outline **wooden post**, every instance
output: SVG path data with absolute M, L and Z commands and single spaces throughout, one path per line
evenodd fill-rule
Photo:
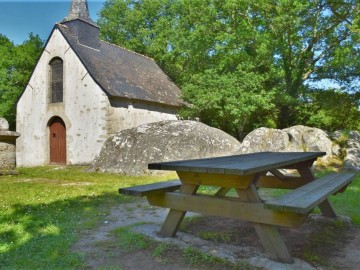
M 174 237 L 176 234 L 182 221 L 186 214 L 186 211 L 183 211 L 172 209 L 171 208 L 165 220 L 159 233 L 161 235 L 168 237 Z M 192 194 L 191 195 L 196 193 L 199 187 L 198 185 L 192 185 L 182 184 L 182 185 L 180 189 L 180 193 L 188 194 Z
M 293 263 L 293 259 L 291 256 L 276 227 L 272 225 L 263 224 L 259 223 L 252 223 L 260 240 L 264 248 L 270 256 L 270 258 L 274 260 L 279 261 L 286 263 Z M 250 202 L 258 203 L 262 201 L 259 195 L 256 186 L 253 181 L 249 187 L 246 191 L 247 200 Z M 243 196 L 245 195 L 244 190 L 237 190 L 238 194 L 241 199 L 245 199 Z

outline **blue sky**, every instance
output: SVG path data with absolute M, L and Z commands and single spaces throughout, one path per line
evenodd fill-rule
M 20 44 L 27 39 L 30 32 L 37 34 L 44 40 L 47 39 L 55 23 L 59 22 L 68 14 L 72 0 L 0 0 L 0 33 L 6 36 L 16 44 Z M 97 15 L 106 0 L 87 0 L 91 18 L 96 22 L 97 20 Z

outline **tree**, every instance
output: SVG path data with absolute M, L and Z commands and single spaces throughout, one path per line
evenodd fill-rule
M 336 89 L 330 89 L 325 91 L 323 90 L 315 89 L 310 92 L 311 97 L 306 105 L 306 102 L 300 111 L 299 109 L 299 118 L 303 118 L 303 121 L 308 123 L 309 125 L 330 131 L 343 130 L 360 130 L 360 110 L 358 109 L 360 106 L 360 92 L 356 93 L 350 93 Z
M 275 127 L 271 122 L 274 107 L 273 102 L 274 96 L 274 92 L 264 90 L 264 77 L 255 73 L 239 69 L 234 72 L 224 74 L 220 74 L 215 70 L 209 70 L 200 74 L 194 75 L 189 83 L 184 86 L 183 91 L 183 95 L 184 99 L 193 101 L 190 107 L 180 113 L 185 118 L 194 118 L 198 117 L 204 122 L 214 127 L 219 128 L 228 133 L 243 138 L 249 130 L 255 128 L 265 125 Z
M 183 89 L 184 99 L 192 105 L 184 110 L 182 115 L 196 117 L 208 124 L 222 128 L 240 137 L 258 124 L 274 126 L 281 128 L 296 124 L 307 124 L 302 121 L 311 119 L 298 116 L 314 102 L 308 102 L 315 84 L 324 85 L 331 80 L 347 91 L 359 92 L 354 82 L 358 82 L 360 75 L 358 20 L 359 4 L 354 0 L 315 0 L 305 1 L 297 0 L 263 1 L 238 0 L 108 0 L 101 11 L 99 23 L 103 37 L 107 40 L 153 58 L 176 83 Z M 223 127 L 225 122 L 233 127 Z M 220 104 L 220 96 L 224 97 Z M 265 100 L 268 106 L 263 106 Z M 312 110 L 315 114 L 320 111 Z
M 13 86 L 11 84 L 13 71 L 15 68 L 13 61 L 15 54 L 15 47 L 13 43 L 9 39 L 3 35 L 0 35 L 0 117 L 5 117 L 11 106 L 9 102 L 6 98 L 6 94 L 14 90 Z
M 352 23 L 356 18 L 355 11 L 358 7 L 356 1 L 338 1 L 316 0 L 314 1 L 280 1 L 276 4 L 269 3 L 259 8 L 259 12 L 266 22 L 264 26 L 274 44 L 274 55 L 278 60 L 279 69 L 283 71 L 284 86 L 283 93 L 291 102 L 281 100 L 280 106 L 280 126 L 283 127 L 295 123 L 297 110 L 291 107 L 299 105 L 299 100 L 309 89 L 304 82 L 317 82 L 325 79 L 333 80 L 346 87 L 352 81 L 359 78 L 360 74 L 359 38 L 351 29 Z
M 11 128 L 15 129 L 16 113 L 16 103 L 20 95 L 25 88 L 27 83 L 34 68 L 37 59 L 42 49 L 43 42 L 40 37 L 31 33 L 28 39 L 21 44 L 16 46 L 6 37 L 4 35 L 0 35 L 0 117 L 3 117 L 7 119 Z

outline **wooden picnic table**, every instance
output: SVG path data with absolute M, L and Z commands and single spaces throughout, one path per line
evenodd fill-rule
M 318 182 L 310 169 L 316 159 L 327 153 L 321 152 L 260 152 L 257 153 L 191 160 L 153 163 L 148 165 L 148 169 L 176 171 L 180 179 L 178 180 L 123 189 L 119 191 L 124 194 L 139 196 L 147 196 L 149 204 L 170 209 L 161 229 L 160 234 L 174 237 L 187 211 L 244 220 L 252 223 L 263 246 L 272 259 L 292 264 L 292 258 L 278 231 L 277 226 L 295 227 L 303 223 L 308 214 L 318 205 L 323 215 L 334 218 L 336 215 L 328 200 L 329 196 L 338 192 L 342 192 L 356 175 L 348 173 L 330 175 Z M 265 201 L 258 192 L 259 187 L 291 189 L 291 192 L 278 199 Z M 201 185 L 219 187 L 215 195 L 208 195 L 196 193 Z M 285 175 L 281 169 L 292 169 L 297 171 L 298 175 Z M 237 197 L 227 195 L 230 189 L 235 189 Z M 178 193 L 173 191 L 179 189 Z

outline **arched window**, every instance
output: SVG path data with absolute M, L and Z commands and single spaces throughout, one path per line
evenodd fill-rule
M 56 103 L 63 102 L 63 63 L 62 59 L 58 58 L 54 58 L 50 63 L 50 102 L 52 103 Z

